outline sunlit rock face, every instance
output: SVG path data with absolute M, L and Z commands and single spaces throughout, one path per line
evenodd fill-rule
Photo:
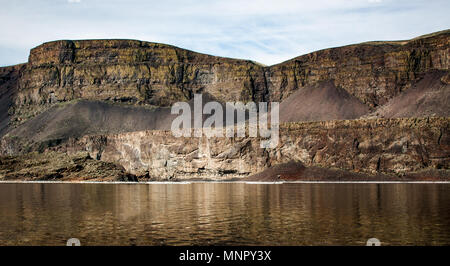
M 46 43 L 31 50 L 28 63 L 17 83 L 17 93 L 14 110 L 15 118 L 21 121 L 38 113 L 55 103 L 69 101 L 75 99 L 104 100 L 131 104 L 169 106 L 178 101 L 186 101 L 192 99 L 194 93 L 208 93 L 217 99 L 223 101 L 264 101 L 266 92 L 263 67 L 251 61 L 217 57 L 198 53 L 163 44 L 126 40 L 87 40 L 85 41 L 58 41 Z
M 78 151 L 88 151 L 93 159 L 121 164 L 128 172 L 162 179 L 179 178 L 241 178 L 261 171 L 274 165 L 295 160 L 309 166 L 346 169 L 353 172 L 402 174 L 427 168 L 449 169 L 450 76 L 448 71 L 450 62 L 449 30 L 406 41 L 365 43 L 318 51 L 272 66 L 264 66 L 251 61 L 218 57 L 193 52 L 169 45 L 131 40 L 64 40 L 45 43 L 31 50 L 28 63 L 0 68 L 0 155 L 18 155 L 34 151 L 43 152 L 54 150 L 73 154 Z M 276 101 L 280 103 L 280 122 L 292 122 L 281 127 L 279 145 L 274 149 L 261 149 L 259 138 L 174 138 L 168 130 L 171 123 L 170 106 L 177 101 L 191 101 L 197 92 L 220 102 Z
M 450 60 L 449 30 L 407 41 L 389 42 L 373 42 L 328 49 L 310 53 L 273 66 L 263 66 L 248 60 L 231 59 L 201 54 L 169 45 L 131 40 L 84 40 L 76 41 L 64 40 L 45 43 L 31 50 L 28 63 L 19 70 L 9 75 L 16 81 L 8 87 L 14 87 L 16 91 L 10 111 L 12 124 L 19 124 L 57 103 L 77 99 L 100 100 L 141 105 L 169 106 L 178 101 L 192 100 L 194 93 L 208 93 L 220 101 L 282 101 L 295 91 L 322 81 L 331 81 L 336 87 L 341 88 L 372 109 L 385 103 L 393 97 L 406 90 L 428 71 L 437 70 L 448 71 Z M 3 89 L 5 82 L 10 79 L 1 67 L 2 78 L 0 85 Z
M 421 37 L 409 41 L 387 42 L 372 42 L 322 50 L 298 57 L 277 65 L 271 66 L 266 74 L 271 100 L 282 100 L 298 89 L 325 80 L 333 80 L 335 86 L 343 88 L 348 92 L 370 107 L 376 107 L 384 104 L 390 99 L 410 87 L 413 82 L 431 70 L 443 70 L 448 71 L 450 63 L 450 32 L 446 31 L 440 34 Z
M 280 143 L 276 149 L 260 149 L 260 138 L 175 138 L 170 131 L 145 131 L 99 136 L 87 136 L 80 139 L 73 139 L 64 145 L 53 149 L 71 154 L 81 151 L 88 151 L 92 157 L 109 162 L 116 162 L 132 173 L 140 176 L 147 175 L 160 179 L 183 178 L 209 178 L 220 179 L 246 176 L 257 173 L 271 166 L 292 161 L 302 162 L 307 166 L 323 166 L 370 174 L 380 173 L 401 175 L 428 168 L 449 169 L 450 136 L 448 131 L 450 120 L 446 118 L 429 118 L 417 119 L 390 119 L 350 120 L 283 124 L 280 131 Z

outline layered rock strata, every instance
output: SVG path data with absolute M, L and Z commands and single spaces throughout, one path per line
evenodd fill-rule
M 2 92 L 14 89 L 14 95 L 9 95 L 13 104 L 10 108 L 11 125 L 15 126 L 40 113 L 57 103 L 77 99 L 98 100 L 143 105 L 169 106 L 178 101 L 186 101 L 192 99 L 194 93 L 208 93 L 220 101 L 282 101 L 298 89 L 324 81 L 332 81 L 337 88 L 341 88 L 371 109 L 385 104 L 388 100 L 411 87 L 413 83 L 430 71 L 448 71 L 450 62 L 450 32 L 448 30 L 406 41 L 390 42 L 372 42 L 322 50 L 298 57 L 276 65 L 267 67 L 248 60 L 242 60 L 218 57 L 193 52 L 169 45 L 130 40 L 82 40 L 78 41 L 64 40 L 45 43 L 31 50 L 28 63 L 10 72 L 11 68 L 0 68 L 0 88 Z
M 175 138 L 170 131 L 145 131 L 108 135 L 86 136 L 79 139 L 72 139 L 62 146 L 54 147 L 49 149 L 67 152 L 69 154 L 86 151 L 94 158 L 108 162 L 115 162 L 121 165 L 129 172 L 140 176 L 147 175 L 158 179 L 185 178 L 209 178 L 218 179 L 242 177 L 254 174 L 274 165 L 295 161 L 301 162 L 307 166 L 320 166 L 370 174 L 391 174 L 400 175 L 426 169 L 449 169 L 450 163 L 450 118 L 412 118 L 410 119 L 389 119 L 349 120 L 282 124 L 280 131 L 280 143 L 276 149 L 260 149 L 260 139 L 247 137 L 243 138 Z

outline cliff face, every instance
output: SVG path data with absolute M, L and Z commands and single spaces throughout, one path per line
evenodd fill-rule
M 5 91 L 8 86 L 18 91 L 12 98 L 13 105 L 10 109 L 12 124 L 16 125 L 44 111 L 56 103 L 76 99 L 103 100 L 134 104 L 144 104 L 160 106 L 169 106 L 175 102 L 190 100 L 194 93 L 208 93 L 220 101 L 282 101 L 295 91 L 309 85 L 314 85 L 321 81 L 332 81 L 336 87 L 342 88 L 371 109 L 384 104 L 393 97 L 406 90 L 419 78 L 429 71 L 438 70 L 448 71 L 450 60 L 450 30 L 408 41 L 394 42 L 373 42 L 323 50 L 295 58 L 277 65 L 265 67 L 251 61 L 217 57 L 193 52 L 168 45 L 130 40 L 108 40 L 58 41 L 46 43 L 31 50 L 28 63 L 9 76 L 4 74 L 9 70 L 1 67 L 0 90 Z M 5 86 L 5 80 L 12 80 L 16 81 Z
M 106 40 L 58 41 L 46 43 L 31 50 L 28 64 L 0 68 L 0 155 L 15 155 L 29 152 L 54 150 L 74 154 L 79 151 L 88 151 L 94 159 L 118 163 L 131 173 L 163 179 L 178 178 L 213 178 L 244 177 L 261 171 L 275 165 L 292 161 L 301 162 L 307 166 L 328 167 L 372 174 L 391 174 L 400 175 L 424 169 L 449 169 L 450 63 L 450 30 L 406 41 L 366 43 L 318 51 L 272 66 L 262 66 L 251 61 L 217 57 L 193 52 L 168 45 L 129 40 Z M 250 138 L 176 138 L 168 131 L 157 130 L 170 128 L 172 118 L 169 107 L 175 102 L 192 100 L 194 93 L 201 93 L 211 100 L 225 101 L 279 101 L 281 122 L 340 119 L 336 121 L 285 124 L 280 130 L 280 144 L 275 150 L 259 149 L 260 139 Z M 10 163 L 19 159 L 15 157 L 4 161 Z M 71 176 L 63 169 L 63 178 Z M 404 117 L 397 119 L 366 119 L 383 118 Z M 93 163 L 95 169 L 104 167 Z M 119 178 L 123 173 L 116 168 Z
M 428 71 L 433 70 L 443 70 L 448 71 L 450 64 L 450 30 L 436 35 L 426 36 L 408 41 L 394 42 L 372 42 L 323 50 L 311 53 L 268 68 L 266 76 L 272 101 L 280 101 L 288 96 L 294 91 L 302 87 L 326 80 L 334 80 L 335 86 L 341 87 L 364 103 L 371 107 L 379 106 L 385 103 L 391 98 L 410 87 L 411 83 Z
M 0 136 L 4 135 L 4 134 L 8 129 L 10 125 L 10 116 L 12 109 L 14 105 L 14 99 L 16 95 L 17 91 L 17 85 L 21 75 L 26 66 L 24 63 L 20 65 L 13 66 L 7 67 L 0 67 Z
M 128 40 L 93 40 L 91 41 L 59 41 L 46 43 L 31 50 L 28 63 L 22 72 L 17 84 L 18 93 L 14 101 L 14 109 L 15 119 L 22 121 L 45 110 L 50 106 L 58 102 L 76 99 L 104 100 L 134 104 L 146 104 L 160 106 L 169 106 L 175 102 L 191 100 L 194 93 L 208 93 L 220 101 L 263 101 L 266 93 L 264 75 L 261 66 L 249 61 L 216 57 L 193 52 L 168 45 Z
M 161 179 L 180 178 L 214 178 L 219 179 L 235 177 L 243 177 L 257 173 L 271 166 L 292 161 L 300 161 L 307 166 L 316 166 L 331 167 L 371 174 L 393 174 L 400 175 L 429 168 L 448 169 L 450 165 L 450 135 L 448 129 L 450 125 L 450 118 L 424 118 L 422 119 L 395 119 L 349 120 L 284 124 L 280 131 L 280 145 L 275 149 L 260 149 L 260 138 L 175 138 L 170 131 L 144 131 L 110 135 L 86 136 L 80 139 L 72 139 L 64 145 L 53 149 L 71 154 L 86 150 L 92 157 L 108 162 L 116 162 L 133 174 Z

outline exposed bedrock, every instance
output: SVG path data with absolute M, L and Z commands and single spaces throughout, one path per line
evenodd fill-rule
M 138 105 L 168 106 L 178 101 L 186 101 L 192 99 L 194 93 L 208 93 L 218 101 L 281 101 L 290 96 L 295 91 L 322 81 L 331 81 L 334 87 L 348 94 L 358 105 L 363 104 L 358 110 L 373 109 L 386 103 L 392 98 L 404 91 L 430 71 L 448 71 L 450 63 L 449 30 L 406 41 L 390 42 L 372 42 L 322 50 L 298 57 L 273 66 L 264 66 L 251 61 L 218 57 L 193 52 L 169 45 L 131 40 L 64 40 L 45 43 L 31 50 L 28 63 L 13 71 L 8 68 L 0 68 L 0 88 L 1 92 L 15 90 L 14 95 L 7 96 L 13 104 L 10 109 L 11 125 L 15 126 L 40 113 L 57 103 L 76 99 L 103 100 Z
M 323 50 L 300 56 L 269 68 L 266 74 L 266 78 L 270 89 L 270 99 L 275 102 L 287 97 L 299 88 L 324 80 L 333 80 L 336 87 L 342 88 L 368 106 L 373 108 L 384 104 L 391 98 L 410 87 L 411 83 L 428 71 L 433 70 L 441 70 L 448 71 L 450 63 L 450 30 L 425 36 L 406 41 L 390 42 L 370 42 Z
M 220 101 L 263 101 L 267 92 L 262 67 L 252 61 L 224 58 L 197 53 L 168 45 L 130 40 L 88 40 L 84 41 L 58 41 L 46 43 L 31 50 L 28 63 L 17 83 L 17 93 L 12 111 L 16 125 L 40 113 L 56 103 L 77 99 L 98 100 L 141 105 L 169 106 L 178 101 L 187 101 L 192 99 L 194 93 L 208 93 Z
M 179 178 L 242 178 L 262 171 L 272 166 L 289 162 L 299 162 L 307 166 L 333 168 L 363 173 L 403 175 L 411 172 L 432 169 L 449 169 L 450 66 L 450 29 L 406 41 L 372 42 L 322 50 L 298 57 L 273 66 L 266 66 L 247 60 L 225 58 L 202 54 L 163 44 L 129 40 L 64 40 L 45 43 L 31 50 L 28 63 L 0 68 L 0 155 L 12 155 L 5 160 L 8 166 L 17 159 L 22 167 L 27 162 L 16 157 L 33 151 L 44 152 L 50 150 L 70 153 L 63 156 L 76 156 L 78 151 L 87 151 L 93 159 L 117 163 L 132 174 L 162 179 Z M 174 102 L 187 101 L 191 103 L 195 93 L 201 93 L 209 99 L 223 103 L 229 101 L 280 101 L 280 122 L 294 122 L 282 125 L 280 132 L 280 143 L 276 149 L 261 149 L 259 138 L 174 138 L 169 129 L 174 116 L 170 114 L 170 107 Z M 30 155 L 39 166 L 42 160 L 48 161 L 45 156 L 38 160 L 36 155 Z M 92 162 L 93 168 L 105 166 Z M 37 166 L 32 173 L 38 173 L 41 168 Z M 65 177 L 74 177 L 63 171 Z M 122 174 L 120 166 L 116 172 Z
M 71 153 L 87 150 L 92 157 L 105 161 L 118 163 L 131 173 L 163 179 L 178 178 L 214 178 L 219 179 L 235 177 L 243 177 L 257 173 L 271 166 L 292 161 L 301 162 L 307 166 L 322 166 L 372 174 L 380 173 L 401 175 L 425 169 L 450 169 L 450 136 L 448 131 L 450 119 L 445 118 L 388 119 L 350 120 L 283 124 L 280 130 L 280 143 L 276 149 L 260 149 L 260 138 L 174 138 L 170 131 L 142 131 L 109 135 L 85 136 L 79 139 L 72 139 L 64 145 L 51 149 Z

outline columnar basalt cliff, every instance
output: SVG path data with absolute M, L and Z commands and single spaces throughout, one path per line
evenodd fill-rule
M 442 169 L 448 177 L 450 152 L 449 122 L 450 118 L 450 29 L 405 41 L 363 43 L 313 52 L 273 66 L 264 66 L 249 60 L 231 59 L 202 54 L 169 45 L 131 40 L 64 40 L 45 43 L 31 50 L 28 63 L 0 69 L 0 155 L 16 156 L 36 151 L 43 155 L 51 150 L 66 153 L 64 160 L 80 151 L 87 151 L 93 159 L 119 164 L 132 174 L 160 179 L 181 178 L 240 178 L 257 173 L 275 165 L 295 161 L 309 167 L 333 168 L 368 174 L 383 174 L 399 176 L 426 169 Z M 219 102 L 280 101 L 280 120 L 287 123 L 281 127 L 280 144 L 275 150 L 261 149 L 257 138 L 212 139 L 200 138 L 174 138 L 167 130 L 174 116 L 170 114 L 170 106 L 177 101 L 190 101 L 197 92 Z M 73 175 L 63 169 L 63 178 L 73 179 Z M 115 171 L 120 181 L 124 178 L 119 166 Z M 9 156 L 4 162 L 24 161 Z M 10 176 L 17 177 L 16 173 L 8 172 Z M 38 162 L 50 160 L 41 157 Z

